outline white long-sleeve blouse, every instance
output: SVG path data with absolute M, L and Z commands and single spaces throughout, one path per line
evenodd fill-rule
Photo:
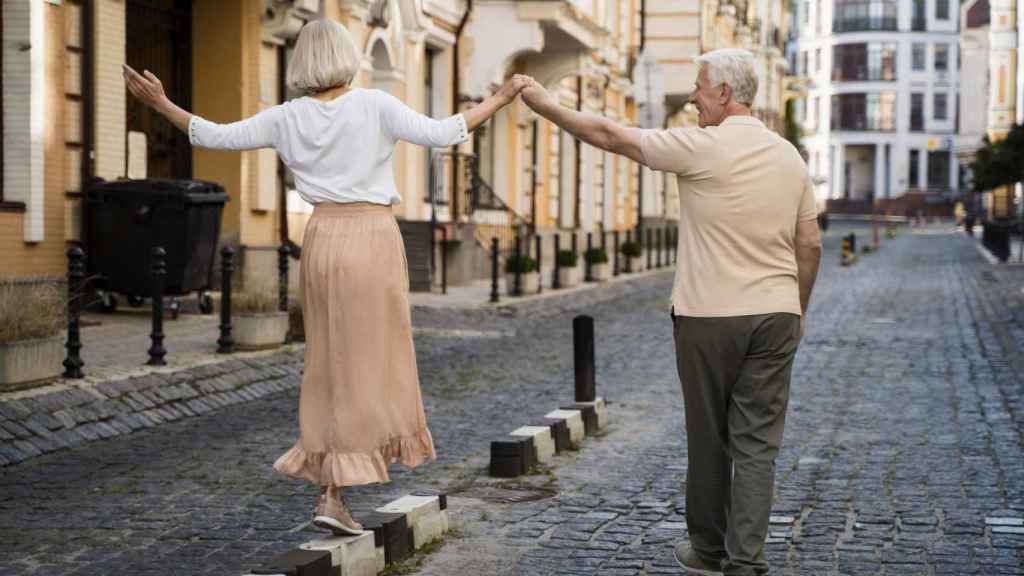
M 416 112 L 385 91 L 356 88 L 330 101 L 303 97 L 272 107 L 244 120 L 227 124 L 216 124 L 193 114 L 188 127 L 189 139 L 192 145 L 205 148 L 239 150 L 273 147 L 294 175 L 297 191 L 306 201 L 315 204 L 323 202 L 341 203 L 362 202 L 390 205 L 402 201 L 394 182 L 392 159 L 395 144 L 400 140 L 429 147 L 445 147 L 465 142 L 468 138 L 467 124 L 461 113 L 439 121 Z

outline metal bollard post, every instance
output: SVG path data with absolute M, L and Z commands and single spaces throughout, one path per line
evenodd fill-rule
M 218 353 L 232 353 L 234 342 L 232 337 L 231 308 L 232 277 L 234 268 L 233 261 L 234 252 L 231 246 L 225 245 L 221 251 L 222 264 L 221 279 L 221 313 L 220 336 L 218 340 Z
M 619 231 L 617 230 L 613 232 L 613 241 L 615 254 L 614 257 L 613 275 L 617 277 L 620 273 L 620 260 L 619 262 L 620 254 L 620 238 Z
M 151 270 L 153 286 L 152 299 L 152 321 L 151 344 L 147 365 L 160 366 L 166 365 L 165 357 L 166 351 L 163 346 L 164 335 L 162 330 L 163 320 L 163 301 L 165 289 L 166 269 L 166 251 L 161 247 L 157 246 L 152 249 Z
M 857 254 L 857 240 L 856 233 L 850 233 L 850 250 L 852 254 Z
M 632 262 L 633 258 L 628 255 L 625 259 L 625 271 L 627 274 L 632 272 Z M 628 230 L 626 232 L 626 243 L 631 245 L 632 241 L 632 231 Z
M 516 234 L 514 251 L 515 257 L 514 283 L 513 296 L 521 296 L 521 281 L 522 259 L 521 238 Z
M 665 236 L 665 228 L 659 228 L 657 232 L 657 267 L 662 268 L 665 262 L 663 256 L 664 252 Z
M 447 274 L 448 252 L 448 237 L 447 230 L 445 229 L 442 236 L 441 243 L 441 265 L 442 287 L 442 294 L 447 295 Z
M 495 303 L 500 302 L 500 297 L 498 285 L 499 271 L 499 242 L 497 238 L 492 238 L 491 245 L 492 284 L 491 291 L 490 302 Z
M 535 239 L 538 276 L 538 283 L 537 292 L 538 294 L 542 292 L 543 279 L 543 275 L 541 274 L 542 268 L 542 237 L 538 234 Z
M 653 229 L 649 228 L 646 231 L 646 269 L 649 270 L 652 268 L 652 263 L 653 233 Z
M 581 315 L 574 318 L 573 323 L 574 351 L 575 383 L 575 402 L 594 402 L 596 398 L 594 323 L 593 317 Z
M 590 282 L 592 281 L 591 263 L 590 258 L 591 253 L 592 249 L 592 233 L 588 231 L 586 238 L 586 244 L 587 248 L 584 259 L 585 261 L 585 281 Z
M 279 263 L 279 311 L 284 312 L 288 312 L 288 270 L 289 264 L 288 259 L 290 255 L 291 251 L 286 244 L 282 244 L 278 249 Z
M 84 252 L 80 247 L 75 246 L 68 250 L 67 255 L 69 261 L 68 282 L 68 334 L 66 344 L 67 355 L 63 363 L 65 370 L 63 374 L 65 378 L 80 379 L 84 377 L 82 370 L 84 363 L 81 358 L 80 322 L 81 306 L 83 294 L 82 286 L 85 275 Z
M 557 289 L 561 288 L 560 277 L 560 271 L 561 267 L 560 262 L 560 233 L 556 232 L 554 235 L 554 255 L 555 253 L 554 271 L 552 279 L 552 289 Z

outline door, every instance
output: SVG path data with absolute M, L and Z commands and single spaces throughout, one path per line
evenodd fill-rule
M 126 59 L 128 64 L 141 73 L 147 69 L 160 78 L 169 98 L 184 109 L 191 109 L 191 0 L 127 0 L 127 39 Z M 146 135 L 147 177 L 184 179 L 192 177 L 191 150 L 187 135 L 129 95 L 127 106 L 127 127 L 129 131 L 138 131 Z

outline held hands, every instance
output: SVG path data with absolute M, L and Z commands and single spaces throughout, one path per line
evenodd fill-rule
M 510 104 L 517 95 L 521 96 L 526 104 L 536 111 L 543 106 L 556 104 L 553 98 L 542 85 L 530 76 L 516 74 L 506 82 L 495 94 L 505 105 Z
M 125 83 L 132 95 L 151 108 L 158 110 L 167 103 L 167 98 L 161 82 L 156 76 L 147 70 L 141 75 L 129 66 L 125 64 L 122 66 Z

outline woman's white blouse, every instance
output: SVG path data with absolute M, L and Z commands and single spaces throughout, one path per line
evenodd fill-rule
M 460 114 L 441 120 L 432 119 L 416 112 L 388 93 L 378 90 L 354 89 L 331 101 L 322 101 L 309 97 L 299 98 L 267 109 L 245 120 L 228 124 L 216 124 L 193 114 L 188 127 L 191 145 L 205 148 L 239 150 L 273 147 L 293 174 L 298 193 L 309 203 L 331 202 L 335 203 L 368 202 L 387 205 L 401 202 L 401 197 L 395 187 L 392 160 L 395 143 L 400 140 L 429 147 L 444 147 L 463 143 L 469 138 L 465 118 Z

